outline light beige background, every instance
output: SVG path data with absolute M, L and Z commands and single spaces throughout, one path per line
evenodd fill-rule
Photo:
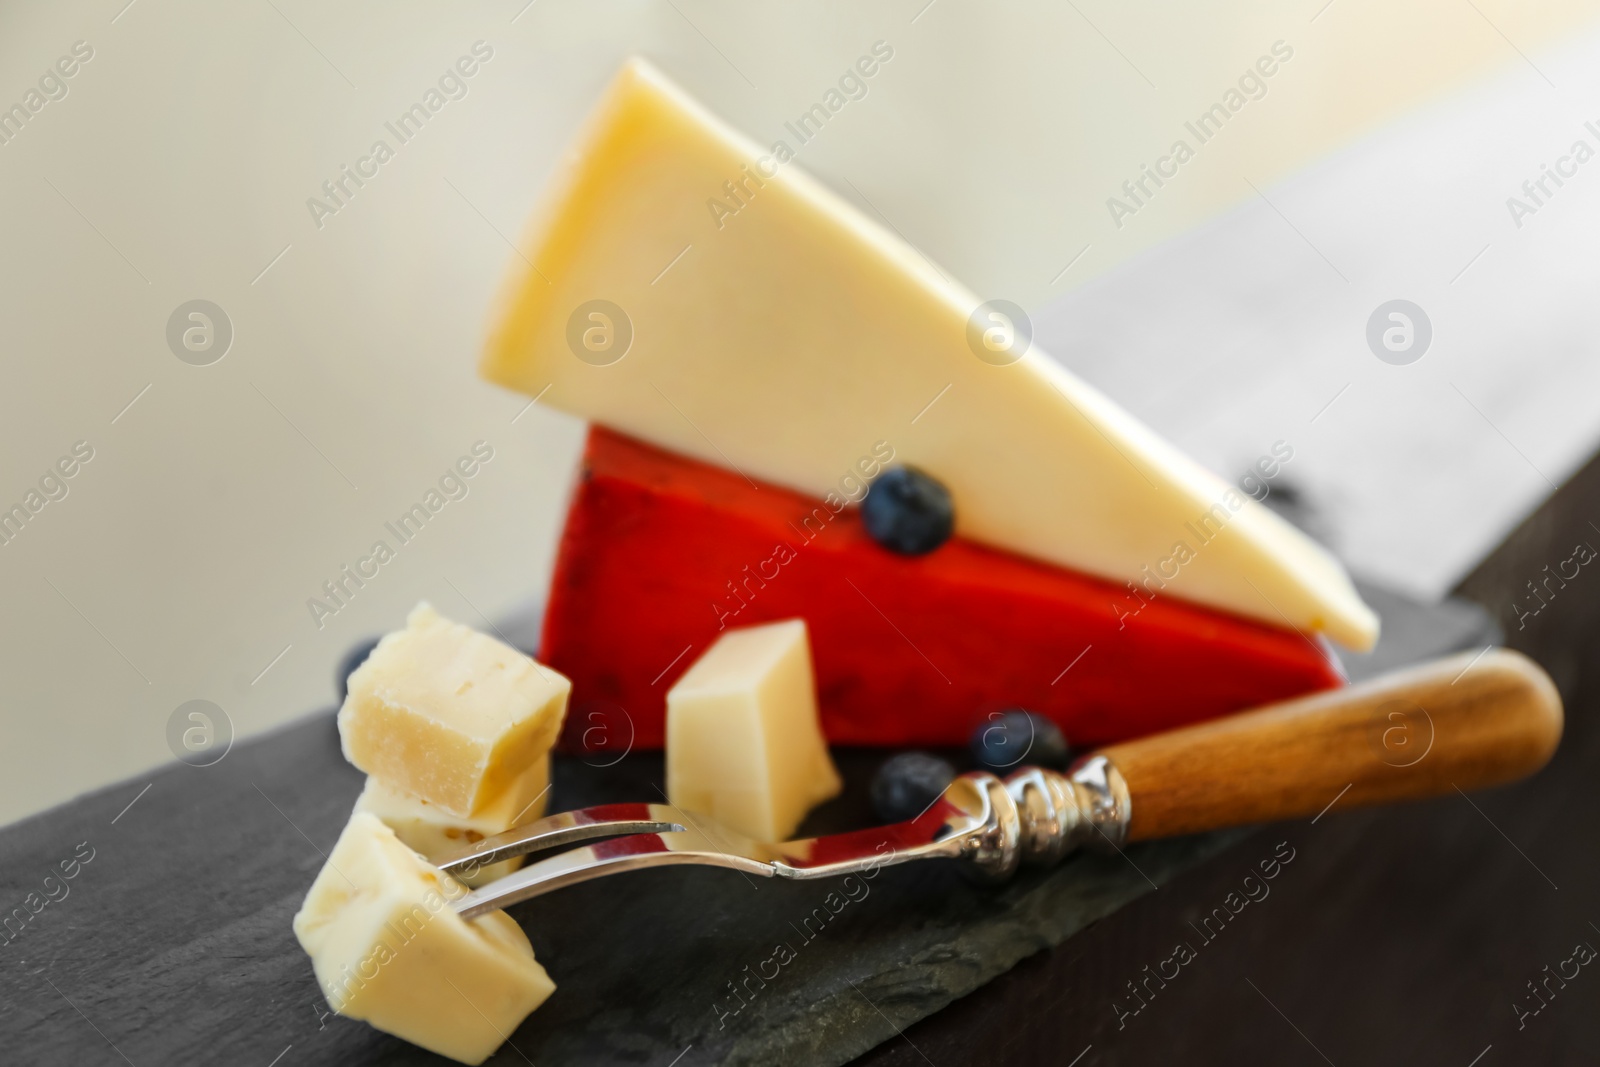
M 9 2 L 0 7 L 0 108 L 16 103 L 80 39 L 95 55 L 0 153 L 0 506 L 20 501 L 56 458 L 86 439 L 96 456 L 0 555 L 0 820 L 16 817 L 169 760 L 165 729 L 174 707 L 196 697 L 219 703 L 246 736 L 331 703 L 333 665 L 356 640 L 394 626 L 419 597 L 474 625 L 502 619 L 540 596 L 582 426 L 476 381 L 473 368 L 487 310 L 544 177 L 598 91 L 624 56 L 641 51 L 757 140 L 774 138 L 877 39 L 893 45 L 895 58 L 805 152 L 804 164 L 840 189 L 856 184 L 902 234 L 977 290 L 1039 309 L 1069 307 L 1077 287 L 1161 260 L 1165 241 L 1252 199 L 1247 177 L 1267 195 L 1310 163 L 1486 78 L 1534 76 L 1520 65 L 1561 46 L 1593 5 L 1312 0 L 1308 3 L 803 3 L 311 3 L 306 0 Z M 1297 56 L 1208 154 L 1125 229 L 1109 227 L 1104 200 L 1280 38 Z M 496 450 L 466 499 L 451 505 L 320 630 L 305 603 L 480 438 Z M 478 75 L 336 215 L 316 226 L 305 201 L 359 155 L 479 39 L 495 50 Z M 222 305 L 236 330 L 230 352 L 208 368 L 180 363 L 163 336 L 172 309 L 195 297 Z M 1080 366 L 1118 395 L 1114 362 L 1088 345 Z M 1169 345 L 1131 347 L 1151 375 L 1176 358 Z M 1209 435 L 1190 420 L 1184 442 L 1204 454 Z M 1140 411 L 1136 378 L 1121 398 Z

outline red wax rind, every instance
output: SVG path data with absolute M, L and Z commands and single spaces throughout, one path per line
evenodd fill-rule
M 1341 684 L 1341 673 L 1327 650 L 1305 635 L 1188 603 L 1165 592 L 1139 597 L 1125 587 L 956 538 L 923 557 L 893 555 L 868 537 L 853 506 L 834 512 L 829 503 L 677 455 L 595 425 L 590 431 L 581 475 L 561 542 L 540 647 L 541 659 L 572 680 L 573 705 L 564 742 L 569 750 L 615 754 L 664 744 L 665 692 L 724 628 L 803 616 L 810 629 L 823 729 L 834 745 L 962 745 L 991 713 L 1019 706 L 1050 717 L 1077 748 L 1144 735 Z

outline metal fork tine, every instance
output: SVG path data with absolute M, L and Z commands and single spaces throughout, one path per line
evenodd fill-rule
M 540 860 L 456 899 L 452 907 L 467 919 L 570 885 L 627 871 L 683 864 L 724 867 L 766 877 L 783 873 L 775 864 L 717 848 L 701 834 L 682 830 L 674 832 L 647 832 L 620 836 Z
M 595 806 L 552 815 L 477 842 L 464 845 L 454 853 L 445 855 L 435 864 L 442 870 L 458 875 L 511 858 L 597 838 L 640 833 L 681 831 L 685 828 L 678 822 L 675 810 L 662 804 L 626 803 Z

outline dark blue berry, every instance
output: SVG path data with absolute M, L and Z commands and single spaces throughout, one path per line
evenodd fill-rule
M 353 647 L 342 660 L 337 669 L 336 678 L 340 702 L 344 700 L 348 692 L 348 677 L 364 663 L 378 643 L 379 638 L 372 638 Z
M 1071 756 L 1067 742 L 1061 730 L 1053 721 L 1022 709 L 1011 709 L 1004 712 L 993 713 L 975 729 L 970 742 L 970 750 L 978 766 L 995 771 L 1005 771 L 1026 764 L 1055 768 L 1065 768 Z
M 882 764 L 875 775 L 871 787 L 871 798 L 874 810 L 884 822 L 898 822 L 915 818 L 928 808 L 957 775 L 951 763 L 924 752 L 910 751 L 896 754 Z
M 869 535 L 883 547 L 902 555 L 921 555 L 933 551 L 950 538 L 953 528 L 954 509 L 949 492 L 938 480 L 914 467 L 898 466 L 884 471 L 871 485 L 861 505 L 862 521 Z

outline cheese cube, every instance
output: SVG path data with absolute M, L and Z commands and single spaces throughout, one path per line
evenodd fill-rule
M 780 841 L 789 838 L 811 807 L 838 794 L 842 786 L 821 733 L 807 629 L 804 620 L 796 619 L 724 632 L 667 693 L 666 774 L 668 798 L 673 804 L 711 816 L 724 825 L 759 841 Z
M 318 982 L 332 1009 L 444 1056 L 472 1065 L 484 1061 L 555 989 L 520 927 L 501 911 L 464 921 L 448 902 L 466 889 L 410 851 L 375 815 L 357 811 L 343 831 L 294 920 L 295 937 L 310 956 Z
M 345 756 L 355 766 L 390 785 L 430 802 L 451 815 L 466 817 L 481 810 L 546 755 L 560 731 L 570 689 L 569 680 L 499 641 L 443 618 L 424 602 L 409 614 L 406 629 L 384 636 L 365 663 L 349 677 L 348 695 L 337 717 Z
M 541 818 L 547 807 L 550 762 L 548 754 L 514 782 L 511 788 L 472 816 L 454 816 L 436 805 L 390 785 L 370 776 L 354 810 L 373 813 L 394 831 L 401 842 L 435 863 L 443 854 Z M 451 872 L 461 881 L 475 888 L 520 868 L 525 857 L 514 857 L 468 872 Z

